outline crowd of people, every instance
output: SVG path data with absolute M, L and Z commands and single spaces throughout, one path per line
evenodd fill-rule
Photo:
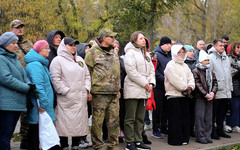
M 58 30 L 50 31 L 46 38 L 33 43 L 24 36 L 24 24 L 19 20 L 13 20 L 10 25 L 10 31 L 3 33 L 0 37 L 0 121 L 0 150 L 10 150 L 10 142 L 18 120 L 21 118 L 21 126 L 20 130 L 21 138 L 20 149 L 39 150 L 39 113 L 47 112 L 55 126 L 60 139 L 60 145 L 55 145 L 49 149 L 54 150 L 69 150 L 68 137 L 71 137 L 71 150 L 92 146 L 95 150 L 110 150 L 118 150 L 118 143 L 126 141 L 126 149 L 131 150 L 143 149 L 150 150 L 150 143 L 144 131 L 150 129 L 154 138 L 168 138 L 168 145 L 185 145 L 189 143 L 190 136 L 195 137 L 197 142 L 203 144 L 213 143 L 213 139 L 220 141 L 220 137 L 231 138 L 226 132 L 240 132 L 240 42 L 234 42 L 228 45 L 229 37 L 225 35 L 220 39 L 215 39 L 212 43 L 206 44 L 203 40 L 199 40 L 196 45 L 196 49 L 191 45 L 186 45 L 172 41 L 168 36 L 161 37 L 159 44 L 152 53 L 149 42 L 143 32 L 137 31 L 132 34 L 129 41 L 124 48 L 124 55 L 119 57 L 119 43 L 115 38 L 117 33 L 109 29 L 102 29 L 92 43 L 82 43 L 70 37 L 66 37 L 62 31 Z M 92 127 L 90 132 L 88 120 L 92 116 Z M 152 127 L 148 113 L 152 111 Z M 87 139 L 89 132 L 91 133 L 91 140 Z

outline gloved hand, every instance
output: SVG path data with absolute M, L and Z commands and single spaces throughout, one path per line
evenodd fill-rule
M 28 84 L 30 86 L 29 91 L 34 91 L 36 88 L 35 84 L 30 84 L 32 83 Z

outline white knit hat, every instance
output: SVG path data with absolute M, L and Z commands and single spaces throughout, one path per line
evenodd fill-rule
M 204 50 L 200 50 L 199 57 L 199 62 L 201 62 L 205 60 L 209 60 L 209 56 Z

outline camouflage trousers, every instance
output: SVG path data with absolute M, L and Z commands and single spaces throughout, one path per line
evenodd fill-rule
M 108 130 L 108 147 L 107 149 L 112 150 L 113 150 L 117 149 L 118 143 L 118 136 L 120 128 L 119 125 L 119 100 L 117 94 L 112 94 L 114 95 L 108 94 L 105 95 L 101 94 L 93 94 L 92 105 L 92 122 L 91 135 L 93 144 L 93 148 L 97 150 L 104 150 L 105 148 L 104 147 L 105 145 L 102 139 L 102 125 L 105 117 Z

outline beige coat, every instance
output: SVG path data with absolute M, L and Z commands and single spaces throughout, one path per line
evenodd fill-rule
M 81 57 L 75 55 L 76 61 L 74 61 L 73 56 L 68 50 L 66 46 L 63 39 L 57 51 L 58 56 L 54 58 L 50 66 L 50 73 L 53 80 L 53 84 L 56 91 L 58 93 L 57 98 L 57 105 L 55 111 L 55 115 L 56 119 L 55 123 L 59 136 L 83 136 L 88 134 L 89 128 L 88 123 L 87 100 L 87 91 L 90 91 L 91 84 L 90 75 L 87 66 L 84 61 Z
M 135 48 L 133 44 L 130 42 L 126 45 L 125 50 L 126 54 L 124 58 L 124 62 L 127 75 L 124 81 L 124 98 L 127 99 L 148 99 L 151 95 L 151 93 L 146 91 L 145 86 L 151 82 L 154 86 L 155 84 L 155 74 L 154 67 L 151 60 L 150 61 L 150 56 L 147 52 L 148 61 L 144 57 L 144 53 L 139 48 Z
M 177 56 L 178 51 L 182 49 L 183 47 L 185 50 L 186 53 L 187 51 L 183 46 L 184 45 L 173 45 L 171 49 L 172 59 L 167 65 L 165 70 L 164 71 L 165 78 L 164 85 L 165 83 L 166 96 L 180 97 L 184 97 L 182 93 L 181 92 L 185 90 L 189 85 L 194 91 L 195 85 L 195 81 L 192 73 L 187 64 L 184 63 L 185 58 L 186 59 L 187 55 L 187 52 L 184 59 L 181 59 L 181 58 Z

